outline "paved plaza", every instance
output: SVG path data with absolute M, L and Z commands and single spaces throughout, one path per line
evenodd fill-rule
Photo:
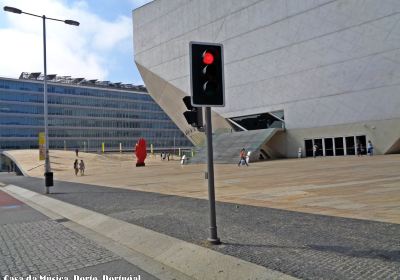
M 215 175 L 216 197 L 218 201 L 320 214 L 395 223 L 400 223 L 400 155 L 389 155 L 369 157 L 336 157 L 276 160 L 252 164 L 248 167 L 237 167 L 237 163 L 215 165 Z M 145 168 L 136 168 L 133 154 L 98 154 L 79 153 L 79 159 L 84 159 L 86 166 L 85 176 L 75 176 L 72 168 L 75 157 L 74 152 L 51 151 L 52 167 L 57 180 L 106 186 L 204 199 L 207 199 L 207 182 L 204 178 L 205 165 L 180 165 L 179 160 L 161 161 L 159 157 L 154 158 L 150 157 L 146 160 L 147 164 Z M 30 176 L 42 178 L 43 168 L 38 160 L 38 151 L 12 151 L 13 155 Z
M 400 279 L 400 217 L 399 155 L 368 157 L 325 158 L 282 160 L 251 164 L 250 167 L 237 167 L 236 163 L 229 165 L 216 165 L 217 225 L 222 245 L 209 247 L 204 240 L 208 237 L 208 215 L 207 186 L 202 165 L 189 165 L 181 166 L 177 160 L 162 161 L 158 158 L 149 159 L 145 168 L 135 168 L 132 154 L 109 154 L 101 155 L 80 153 L 78 157 L 86 162 L 87 171 L 85 176 L 74 176 L 72 165 L 75 156 L 72 152 L 52 151 L 52 166 L 57 180 L 50 196 L 55 199 L 99 213 L 115 219 L 204 247 L 279 272 L 302 279 Z M 7 185 L 15 185 L 39 193 L 44 190 L 39 162 L 34 162 L 34 155 L 17 152 L 13 154 L 26 169 L 29 174 L 40 178 L 15 176 L 11 174 L 0 175 L 0 181 Z

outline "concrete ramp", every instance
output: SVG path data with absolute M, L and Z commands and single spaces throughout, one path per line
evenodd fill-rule
M 18 175 L 22 175 L 27 176 L 27 175 L 21 167 L 20 165 L 10 153 L 6 151 L 0 151 L 0 172 L 4 172 L 9 171 L 7 172 L 12 172 Z
M 250 162 L 270 159 L 282 157 L 284 153 L 280 150 L 284 148 L 283 137 L 280 137 L 281 143 L 276 146 L 276 142 L 273 146 L 268 145 L 271 140 L 284 133 L 284 130 L 280 128 L 272 128 L 268 129 L 256 130 L 217 134 L 213 135 L 214 162 L 219 163 L 238 163 L 240 150 L 245 147 L 246 151 L 251 151 Z M 207 159 L 207 146 L 197 148 L 195 155 L 190 161 L 190 163 L 206 163 Z M 275 147 L 280 146 L 279 149 Z

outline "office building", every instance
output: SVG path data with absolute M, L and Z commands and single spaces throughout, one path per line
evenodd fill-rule
M 145 138 L 149 149 L 152 143 L 155 150 L 170 149 L 177 147 L 192 147 L 191 143 L 157 104 L 147 92 L 145 87 L 104 81 L 90 80 L 53 75 L 48 75 L 48 113 L 49 143 L 50 149 L 79 149 L 83 151 L 101 151 L 103 142 L 106 151 L 119 151 L 121 145 L 122 150 L 132 151 L 139 138 Z M 24 73 L 18 79 L 0 78 L 0 150 L 15 149 L 33 149 L 38 148 L 38 133 L 44 132 L 43 77 L 40 73 Z

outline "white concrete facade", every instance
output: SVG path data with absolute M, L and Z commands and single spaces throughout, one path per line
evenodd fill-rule
M 377 153 L 391 153 L 400 151 L 400 1 L 396 0 L 240 0 L 156 0 L 138 9 L 133 12 L 135 59 L 146 85 L 150 92 L 182 130 L 186 130 L 182 113 L 181 101 L 178 97 L 190 94 L 189 61 L 189 41 L 215 42 L 224 44 L 226 107 L 213 109 L 220 117 L 227 118 L 283 110 L 288 137 L 284 143 L 287 156 L 296 156 L 298 146 L 304 146 L 304 139 L 356 135 L 364 135 L 375 144 Z M 164 102 L 165 94 L 175 95 L 176 102 Z M 221 127 L 227 127 L 226 123 L 220 121 Z M 174 90 L 164 91 L 167 86 Z

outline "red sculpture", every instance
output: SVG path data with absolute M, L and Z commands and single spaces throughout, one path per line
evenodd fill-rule
M 136 144 L 135 147 L 135 152 L 137 160 L 136 167 L 145 166 L 145 164 L 144 162 L 147 155 L 146 148 L 146 142 L 144 138 L 140 138 Z

